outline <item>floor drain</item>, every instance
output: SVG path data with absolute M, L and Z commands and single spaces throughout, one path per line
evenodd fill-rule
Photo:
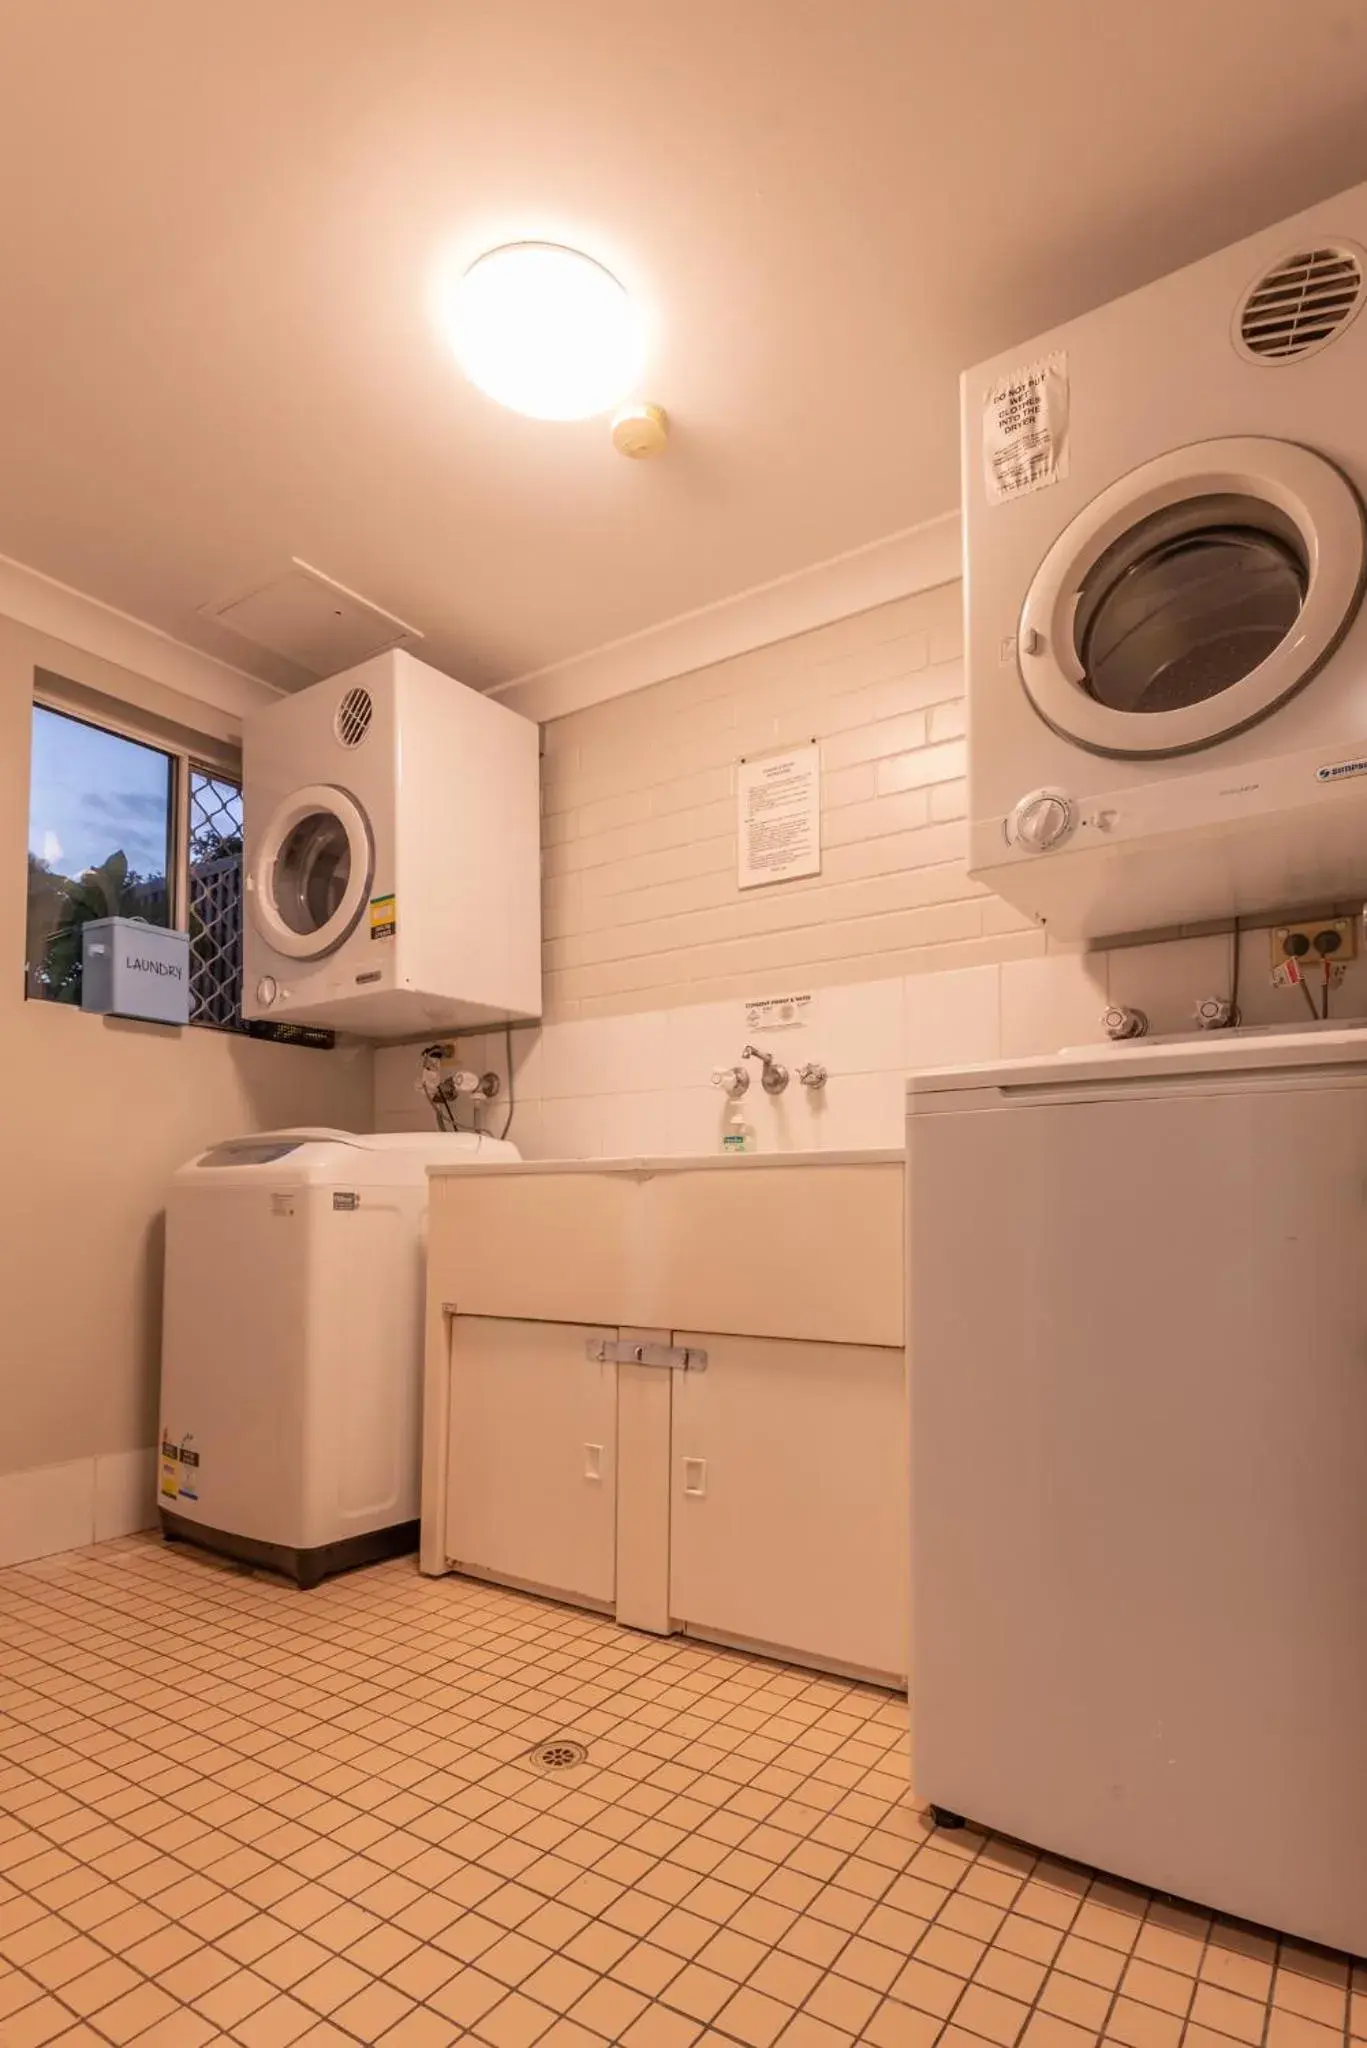
M 556 1738 L 537 1745 L 529 1752 L 531 1762 L 538 1768 L 554 1771 L 568 1769 L 586 1762 L 588 1754 L 586 1747 L 582 1743 L 564 1738 Z

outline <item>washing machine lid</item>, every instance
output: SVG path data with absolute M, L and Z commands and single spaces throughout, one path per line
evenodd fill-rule
M 1018 637 L 1018 672 L 1033 706 L 1055 732 L 1094 753 L 1126 758 L 1187 753 L 1213 745 L 1269 715 L 1314 676 L 1352 621 L 1362 593 L 1367 557 L 1362 507 L 1348 480 L 1326 459 L 1296 444 L 1260 438 L 1228 438 L 1172 450 L 1119 479 L 1072 520 L 1043 559 L 1022 606 Z
M 335 951 L 353 933 L 366 908 L 374 876 L 373 837 L 368 819 L 355 798 L 337 786 L 314 784 L 299 788 L 278 805 L 262 833 L 250 870 L 248 893 L 252 915 L 262 936 L 277 953 L 296 960 L 318 960 Z
M 213 1144 L 186 1164 L 175 1178 L 179 1186 L 202 1184 L 201 1176 L 213 1176 L 213 1184 L 254 1180 L 271 1185 L 309 1185 L 341 1181 L 348 1185 L 418 1184 L 433 1166 L 487 1166 L 517 1162 L 520 1156 L 516 1145 L 480 1132 L 415 1131 L 394 1133 L 357 1133 L 321 1127 L 301 1127 L 241 1135 Z

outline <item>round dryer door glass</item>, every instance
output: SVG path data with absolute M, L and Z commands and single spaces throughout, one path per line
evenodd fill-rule
M 295 823 L 285 837 L 276 856 L 272 884 L 275 906 L 282 921 L 292 931 L 303 936 L 315 934 L 330 924 L 345 900 L 351 869 L 351 852 L 348 834 L 340 819 L 330 811 L 312 811 Z
M 1367 562 L 1362 508 L 1348 479 L 1324 458 L 1294 443 L 1244 437 L 1199 443 L 1171 451 L 1115 480 L 1059 530 L 1024 596 L 1016 644 L 1020 680 L 1037 713 L 1062 737 L 1091 752 L 1125 758 L 1182 754 L 1213 746 L 1268 717 L 1311 680 L 1333 652 L 1358 610 Z
M 317 960 L 335 951 L 356 929 L 368 900 L 374 867 L 372 837 L 364 814 L 349 793 L 327 785 L 311 785 L 299 790 L 280 804 L 260 835 L 252 855 L 248 884 L 253 920 L 270 947 L 289 960 Z
M 1300 617 L 1308 582 L 1308 566 L 1298 532 L 1269 507 L 1246 498 L 1210 497 L 1150 515 L 1105 553 L 1081 584 L 1075 630 L 1084 688 L 1096 702 L 1125 714 L 1153 715 L 1205 702 L 1245 679 L 1284 641 Z

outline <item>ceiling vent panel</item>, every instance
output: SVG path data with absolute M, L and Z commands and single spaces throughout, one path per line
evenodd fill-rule
M 1236 317 L 1236 334 L 1240 351 L 1255 361 L 1278 363 L 1297 359 L 1324 348 L 1350 324 L 1361 309 L 1364 293 L 1364 260 L 1361 252 L 1347 244 L 1304 249 L 1287 254 L 1255 281 L 1243 298 Z
M 317 678 L 334 675 L 386 650 L 417 644 L 424 636 L 417 630 L 296 558 L 286 572 L 234 600 L 202 607 L 202 615 L 286 659 Z

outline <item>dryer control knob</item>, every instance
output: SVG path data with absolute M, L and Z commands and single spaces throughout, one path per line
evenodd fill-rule
M 1043 852 L 1055 848 L 1071 834 L 1076 822 L 1073 803 L 1066 793 L 1055 789 L 1042 789 L 1030 793 L 1017 803 L 1011 817 L 1010 838 L 1028 851 Z
M 256 999 L 265 1006 L 270 1006 L 275 1002 L 279 993 L 278 985 L 274 977 L 267 975 L 261 977 L 256 986 Z

